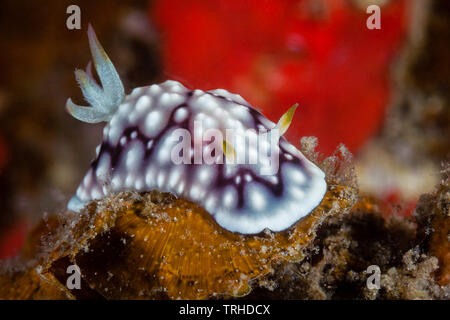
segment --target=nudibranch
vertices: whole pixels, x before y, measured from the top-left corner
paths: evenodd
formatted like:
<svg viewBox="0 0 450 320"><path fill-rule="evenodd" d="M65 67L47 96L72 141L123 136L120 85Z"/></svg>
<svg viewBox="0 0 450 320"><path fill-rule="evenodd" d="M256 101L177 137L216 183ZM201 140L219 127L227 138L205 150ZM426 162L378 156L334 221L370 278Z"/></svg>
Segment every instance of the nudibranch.
<svg viewBox="0 0 450 320"><path fill-rule="evenodd" d="M97 148L97 155L68 205L68 210L79 211L91 200L100 199L110 194L128 190L168 192L203 207L221 227L229 231L245 234L255 234L267 229L275 232L285 230L312 211L322 201L327 188L325 174L282 136L292 120L295 105L276 124L270 121L240 96L221 89L206 91L188 89L178 82L170 81L137 88L127 95L117 72L99 42L91 26L89 26L88 35L93 60L101 85L96 82L90 70L90 63L87 71L76 70L75 74L84 96L90 106L78 106L68 99L66 106L69 113L79 120L90 123L107 122L103 132L103 141ZM223 136L212 135L218 132Z"/></svg>

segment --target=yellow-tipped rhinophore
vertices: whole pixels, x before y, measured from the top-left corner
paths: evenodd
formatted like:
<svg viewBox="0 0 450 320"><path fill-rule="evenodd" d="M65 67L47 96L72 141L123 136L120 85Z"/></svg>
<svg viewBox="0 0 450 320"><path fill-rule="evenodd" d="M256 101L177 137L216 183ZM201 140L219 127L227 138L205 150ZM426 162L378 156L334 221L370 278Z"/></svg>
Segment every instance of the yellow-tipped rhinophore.
<svg viewBox="0 0 450 320"><path fill-rule="evenodd" d="M298 106L298 103L296 103L284 114L282 116L278 122L276 128L280 130L280 136L282 136L288 129L292 121L295 111Z"/></svg>

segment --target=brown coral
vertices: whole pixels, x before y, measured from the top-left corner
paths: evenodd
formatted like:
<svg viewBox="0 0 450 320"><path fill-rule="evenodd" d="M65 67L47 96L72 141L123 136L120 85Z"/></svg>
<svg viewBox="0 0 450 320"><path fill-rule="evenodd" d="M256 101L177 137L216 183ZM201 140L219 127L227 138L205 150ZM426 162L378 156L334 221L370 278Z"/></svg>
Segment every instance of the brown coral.
<svg viewBox="0 0 450 320"><path fill-rule="evenodd" d="M444 172L445 176L436 191L421 197L415 216L407 218L385 215L373 199L362 198L354 205L357 198L357 190L347 151L342 147L338 153L322 162L322 167L327 173L329 189L322 203L315 211L288 230L280 233L266 232L253 236L234 234L221 229L205 211L191 203L156 192L143 194L122 193L100 201L91 203L84 214L72 216L51 216L45 219L29 237L20 260L4 266L0 276L0 297L8 299L48 298L53 299L79 299L190 298L195 299L245 296L249 298L332 299L450 299L448 260L449 189L448 166ZM81 290L66 288L67 267L75 263L80 267L82 278ZM381 270L381 287L378 291L366 287L367 269L369 265L378 265ZM313 152L315 139L305 139L301 150L317 161Z"/></svg>

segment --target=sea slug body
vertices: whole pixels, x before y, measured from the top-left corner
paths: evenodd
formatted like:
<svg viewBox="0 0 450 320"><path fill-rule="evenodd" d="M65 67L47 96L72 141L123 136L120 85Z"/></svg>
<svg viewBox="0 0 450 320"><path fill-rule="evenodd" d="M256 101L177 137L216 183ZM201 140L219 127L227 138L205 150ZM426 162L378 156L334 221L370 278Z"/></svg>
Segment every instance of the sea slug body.
<svg viewBox="0 0 450 320"><path fill-rule="evenodd" d="M267 119L240 96L221 89L206 91L188 89L178 82L170 81L134 89L129 95L125 95L123 86L117 73L97 39L93 30L90 26L88 33L95 67L102 85L98 85L89 72L77 70L76 76L84 95L90 106L85 107L77 106L69 99L66 106L68 111L77 119L91 123L106 121L101 144L97 147L97 155L68 205L69 210L78 211L91 200L102 198L111 193L127 190L168 192L197 204L209 212L220 226L227 230L244 234L258 233L267 228L275 232L287 229L318 206L324 196L327 187L324 173L284 138L279 136L287 129L293 114L293 108L276 124ZM187 132L192 139L193 151L186 153L184 141L183 132ZM210 138L211 130L219 131L225 140L223 144ZM275 133L275 129L282 131L276 138L276 144L272 143ZM210 155L210 161L204 158L206 153ZM221 152L216 152L219 145L223 147Z"/></svg>

